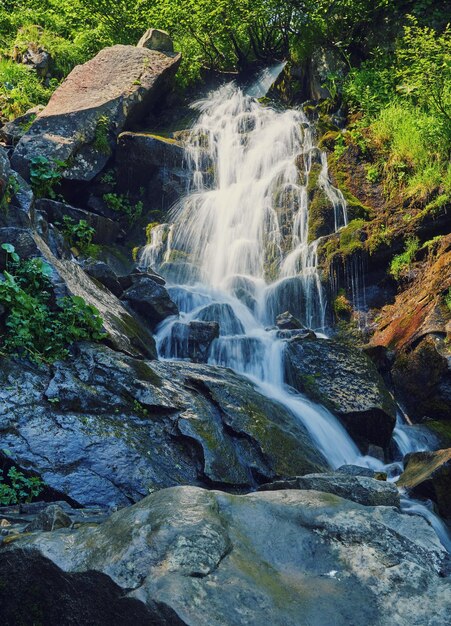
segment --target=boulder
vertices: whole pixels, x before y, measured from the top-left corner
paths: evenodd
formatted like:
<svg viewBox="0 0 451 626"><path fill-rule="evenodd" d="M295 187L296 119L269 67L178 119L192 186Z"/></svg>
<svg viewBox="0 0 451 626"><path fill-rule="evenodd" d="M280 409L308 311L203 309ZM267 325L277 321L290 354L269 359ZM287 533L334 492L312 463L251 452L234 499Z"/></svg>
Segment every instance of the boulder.
<svg viewBox="0 0 451 626"><path fill-rule="evenodd" d="M331 493L366 506L392 506L400 508L400 498L398 490L395 484L365 476L357 475L352 476L342 472L334 473L312 474L275 482L260 486L258 491L273 491L287 489L314 490L327 493Z"/></svg>
<svg viewBox="0 0 451 626"><path fill-rule="evenodd" d="M32 219L34 198L30 187L23 179L20 175L11 168L7 153L5 149L0 146L0 227L6 227L11 226L25 228L30 226Z"/></svg>
<svg viewBox="0 0 451 626"><path fill-rule="evenodd" d="M171 332L162 342L160 349L160 354L182 359L188 359L194 362L207 362L209 351L212 342L219 337L219 324L216 322L206 322L193 320L187 324L177 322L172 325Z"/></svg>
<svg viewBox="0 0 451 626"><path fill-rule="evenodd" d="M83 269L90 277L95 279L103 285L116 296L120 297L123 291L123 289L116 274L108 264L102 261L91 261L83 264Z"/></svg>
<svg viewBox="0 0 451 626"><path fill-rule="evenodd" d="M387 448L396 420L396 410L395 405L380 375L371 361L362 351L333 340L305 338L306 339L288 341L285 352L285 372L287 382L300 392L305 394L315 401L322 404L337 415L351 435L364 447L373 444Z"/></svg>
<svg viewBox="0 0 451 626"><path fill-rule="evenodd" d="M62 202L46 199L41 199L36 202L36 209L45 215L48 222L58 225L63 224L63 220L65 216L69 217L76 223L84 219L95 230L92 241L95 244L113 244L121 233L120 225L116 221L89 211L71 206Z"/></svg>
<svg viewBox="0 0 451 626"><path fill-rule="evenodd" d="M440 514L444 517L451 519L451 448L441 450L420 452L414 452L406 455L404 461L404 470L397 483L399 487L403 487L420 496L430 498L437 503Z"/></svg>
<svg viewBox="0 0 451 626"><path fill-rule="evenodd" d="M149 275L138 276L133 283L122 295L122 299L126 301L129 305L145 319L149 326L153 329L161 322L168 317L172 315L178 315L178 309L175 303L171 299L165 287L155 280Z"/></svg>
<svg viewBox="0 0 451 626"><path fill-rule="evenodd" d="M44 109L44 105L38 105L29 109L22 115L11 121L5 123L0 129L0 141L4 143L8 146L15 146L24 134L40 112Z"/></svg>
<svg viewBox="0 0 451 626"><path fill-rule="evenodd" d="M181 143L177 140L148 133L127 131L120 134L118 138L115 161L117 172L118 191L145 203L147 209L168 210L178 198L186 192L190 174L184 166L185 152Z"/></svg>
<svg viewBox="0 0 451 626"><path fill-rule="evenodd" d="M71 519L65 511L57 504L51 504L44 509L26 528L26 532L43 531L47 532L49 531L53 531L57 529L70 527L72 523Z"/></svg>
<svg viewBox="0 0 451 626"><path fill-rule="evenodd" d="M279 314L276 318L276 326L281 330L306 330L298 319L293 316L289 311Z"/></svg>
<svg viewBox="0 0 451 626"><path fill-rule="evenodd" d="M0 449L7 449L14 464L40 476L49 489L65 495L72 503L82 505L122 506L140 499L155 489L182 484L221 485L228 489L240 491L283 477L321 471L327 467L327 462L317 450L303 426L282 406L261 395L248 380L221 368L184 362L163 362L138 360L99 344L80 344L69 361L56 363L51 367L35 367L3 358L0 362Z"/></svg>
<svg viewBox="0 0 451 626"><path fill-rule="evenodd" d="M40 254L52 267L54 271L51 278L57 297L69 295L81 296L87 303L96 307L102 318L104 328L108 335L107 342L113 347L130 355L138 357L157 358L155 341L146 326L135 316L126 309L121 301L112 293L98 282L94 282L83 270L78 264L66 259L57 259L40 236L35 233L32 240L36 245ZM37 256L33 255L24 255L24 257Z"/></svg>
<svg viewBox="0 0 451 626"><path fill-rule="evenodd" d="M411 420L416 421L423 421L428 418L438 420L451 420L451 349L444 332L442 337L437 334L425 335L412 350L404 350L398 354L392 369L392 377L398 394Z"/></svg>
<svg viewBox="0 0 451 626"><path fill-rule="evenodd" d="M149 28L143 35L136 46L146 48L148 49L166 52L173 52L174 49L172 40L167 32L159 29Z"/></svg>
<svg viewBox="0 0 451 626"><path fill-rule="evenodd" d="M213 303L202 308L196 315L196 320L207 321L215 321L219 323L219 329L220 335L240 335L244 334L244 327L230 304L224 303Z"/></svg>
<svg viewBox="0 0 451 626"><path fill-rule="evenodd" d="M12 159L13 166L24 178L28 178L31 159L39 155L53 161L61 161L66 163L63 175L66 180L90 181L102 170L110 157L119 133L149 111L170 88L172 78L180 62L180 54L164 53L140 47L116 45L99 52L93 59L82 65L75 67L59 88L55 91L46 107L37 117L30 128L17 144Z"/></svg>
<svg viewBox="0 0 451 626"><path fill-rule="evenodd" d="M133 506L114 513L109 520L98 526L84 526L77 530L28 535L9 544L2 550L0 600L3 622L12 623L4 618L22 609L21 600L29 604L29 598L17 593L11 582L17 580L17 563L34 565L38 591L45 571L45 597L33 596L35 609L47 626L70 623L63 609L58 623L47 618L61 594L63 608L67 606L61 580L75 582L75 589L69 594L77 615L83 602L86 623L104 624L91 600L94 585L100 607L112 584L115 590L111 602L118 602L118 588L122 590L122 603L137 601L139 607L170 618L164 624L191 626L234 626L270 624L276 626L373 624L379 626L441 626L448 622L451 606L448 581L441 576L446 553L430 526L422 518L403 514L395 508L363 506L329 493L294 490L235 495L192 487L176 487L153 494ZM81 584L86 590L86 598L78 595ZM44 570L36 568L36 560L46 565ZM148 624L140 615L135 623ZM53 592L48 605L48 590Z"/></svg>
<svg viewBox="0 0 451 626"><path fill-rule="evenodd" d="M40 78L46 78L50 71L52 60L50 53L40 46L30 46L21 56L21 62L34 70Z"/></svg>

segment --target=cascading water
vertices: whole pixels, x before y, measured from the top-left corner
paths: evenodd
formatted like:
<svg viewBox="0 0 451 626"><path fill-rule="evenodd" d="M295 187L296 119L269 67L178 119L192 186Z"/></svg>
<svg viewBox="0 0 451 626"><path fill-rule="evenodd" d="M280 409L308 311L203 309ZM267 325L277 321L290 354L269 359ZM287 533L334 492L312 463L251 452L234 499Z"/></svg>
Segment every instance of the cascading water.
<svg viewBox="0 0 451 626"><path fill-rule="evenodd" d="M220 88L205 100L194 105L200 114L186 141L186 166L191 171L190 185L185 196L172 211L170 224L163 224L152 229L151 242L144 250L140 260L143 266L159 270L168 280L168 290L181 311L178 319L168 318L159 328L157 344L161 358L184 358L188 324L195 320L219 322L220 335L211 345L207 363L228 367L249 377L265 395L281 403L303 423L321 451L333 467L348 463L381 467L382 463L370 457L361 457L355 444L335 417L323 407L316 405L284 385L283 341L279 330L273 326L277 315L288 310L310 328L323 331L326 325L326 303L317 266L317 241L309 240L309 183L313 162L321 168L316 183L329 201L336 229L347 224L346 205L343 195L330 184L326 157L314 144L314 129L301 110L277 111L263 105L233 84ZM249 93L259 95L264 80L260 77ZM417 507L417 512L430 519L434 514ZM399 423L398 434L406 444L404 431Z"/></svg>

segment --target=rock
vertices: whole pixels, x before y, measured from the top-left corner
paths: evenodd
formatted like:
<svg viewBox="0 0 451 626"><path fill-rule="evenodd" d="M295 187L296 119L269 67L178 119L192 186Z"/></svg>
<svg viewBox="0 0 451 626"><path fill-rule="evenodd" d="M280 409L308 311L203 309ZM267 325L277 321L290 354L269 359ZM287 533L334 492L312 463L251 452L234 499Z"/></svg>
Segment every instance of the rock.
<svg viewBox="0 0 451 626"><path fill-rule="evenodd" d="M401 351L397 356L392 371L392 378L399 396L411 420L416 421L423 421L428 418L438 420L451 420L451 351L445 337L439 337L429 334L421 339L413 350Z"/></svg>
<svg viewBox="0 0 451 626"><path fill-rule="evenodd" d="M399 487L404 487L421 496L431 498L437 503L440 514L447 518L451 518L451 448L429 452L414 452L407 455L404 460L404 471L397 483Z"/></svg>
<svg viewBox="0 0 451 626"><path fill-rule="evenodd" d="M10 164L6 150L0 147L0 227L18 227L25 228L31 225L33 209L33 194L30 187L22 178L18 173L12 170Z"/></svg>
<svg viewBox="0 0 451 626"><path fill-rule="evenodd" d="M302 426L286 409L258 393L250 382L228 370L211 366L181 362L163 362L138 360L99 344L80 344L69 361L38 368L5 359L0 360L0 448L9 450L11 462L40 476L47 486L79 505L121 506L140 499L155 489L182 484L222 485L226 488L241 491L279 478L325 470L327 464Z"/></svg>
<svg viewBox="0 0 451 626"><path fill-rule="evenodd" d="M60 528L66 528L70 527L72 523L70 518L59 505L48 505L37 517L32 523L27 526L26 532L43 531L53 531Z"/></svg>
<svg viewBox="0 0 451 626"><path fill-rule="evenodd" d="M138 278L122 295L122 299L126 301L131 307L143 317L153 330L158 324L171 315L178 315L178 308L171 299L165 287L160 284L148 275Z"/></svg>
<svg viewBox="0 0 451 626"><path fill-rule="evenodd" d="M85 220L89 226L95 229L92 241L95 244L113 244L121 233L121 229L118 223L108 218L89 211L71 206L62 202L46 199L41 199L36 202L36 209L45 214L48 222L58 225L63 225L63 220L65 216L70 217L76 224L81 220Z"/></svg>
<svg viewBox="0 0 451 626"><path fill-rule="evenodd" d="M173 325L169 336L164 338L160 346L160 354L163 356L170 356L182 359L188 359L194 362L207 362L209 350L213 340L219 337L219 324L216 322L206 322L193 320L187 324L177 322Z"/></svg>
<svg viewBox="0 0 451 626"><path fill-rule="evenodd" d="M388 475L384 472L373 470L369 468L356 465L347 464L340 467L336 470L337 472L352 476L358 476L374 478L378 480L386 480Z"/></svg>
<svg viewBox="0 0 451 626"><path fill-rule="evenodd" d="M184 165L185 153L181 143L173 139L147 133L127 132L120 133L118 138L115 163L117 170L117 181L120 192L142 201L147 209L168 210L180 196L186 192L190 174Z"/></svg>
<svg viewBox="0 0 451 626"><path fill-rule="evenodd" d="M298 319L293 316L288 310L276 317L276 326L281 330L306 330Z"/></svg>
<svg viewBox="0 0 451 626"><path fill-rule="evenodd" d="M219 329L220 335L240 335L244 334L244 328L241 322L236 315L231 305L222 303L213 303L202 308L196 315L196 320L207 321L215 321L219 323Z"/></svg>
<svg viewBox="0 0 451 626"><path fill-rule="evenodd" d="M372 443L387 449L395 423L395 404L374 365L364 353L357 349L336 341L321 339L304 339L288 341L285 353L285 370L287 382L299 391L325 406L337 415L351 435L364 446Z"/></svg>
<svg viewBox="0 0 451 626"><path fill-rule="evenodd" d="M139 41L137 45L139 47L147 48L147 49L160 51L167 52L173 52L174 49L172 40L167 32L158 29L150 28L144 34Z"/></svg>
<svg viewBox="0 0 451 626"><path fill-rule="evenodd" d="M21 259L27 259L31 257L41 257L42 254L30 230L25 228L11 227L0 228L0 244L8 243L14 246L16 252ZM7 255L1 248L0 251L0 270L6 269Z"/></svg>
<svg viewBox="0 0 451 626"><path fill-rule="evenodd" d="M54 271L51 279L57 296L73 295L80 296L88 303L96 307L102 318L104 327L108 335L107 342L116 349L137 357L157 358L155 340L143 323L126 309L121 301L112 293L97 282L92 281L78 264L68 260L56 258L42 239L35 233L33 240L38 247L39 252L52 267Z"/></svg>
<svg viewBox="0 0 451 626"><path fill-rule="evenodd" d="M83 624L94 624L98 626L110 626L115 623L125 626L184 626L175 614L171 617L164 607L160 611L149 609L142 603L135 599L124 597L124 591L107 576L96 572L82 574L63 572L48 559L36 553L21 554L15 552L9 554L7 559L0 559L0 580L5 581L0 590L0 618L3 624L45 624L45 626L79 626Z"/></svg>
<svg viewBox="0 0 451 626"><path fill-rule="evenodd" d="M44 109L44 105L38 105L29 109L22 115L4 124L0 129L0 141L9 146L15 146L24 134L27 132L28 128L35 119L38 114Z"/></svg>
<svg viewBox="0 0 451 626"><path fill-rule="evenodd" d="M191 487L176 487L153 494L135 505L115 513L103 525L24 536L2 550L2 579L6 581L0 589L0 606L11 606L11 597L21 599L10 591L8 580L15 580L17 563L46 563L45 582L58 598L62 577L70 581L76 572L78 585L85 584L88 612L91 606L89 581L94 577L97 596L101 604L110 584L122 590L123 601L139 601L142 608L165 610L177 618L166 623L189 626L233 626L270 624L276 626L374 624L380 626L441 626L447 622L451 606L448 581L440 576L446 554L430 526L422 518L402 514L396 508L363 506L329 493L296 490L255 493L241 496ZM46 596L41 600L36 596L36 610L47 611ZM70 596L78 599L77 586ZM52 574L47 577L49 567L53 567Z"/></svg>
<svg viewBox="0 0 451 626"><path fill-rule="evenodd" d="M121 284L118 277L108 264L102 261L94 261L83 264L83 269L90 277L95 279L103 285L119 298L123 291Z"/></svg>
<svg viewBox="0 0 451 626"><path fill-rule="evenodd" d="M350 475L340 472L330 474L313 474L275 482L263 485L258 488L259 491L274 491L287 489L314 490L327 493L331 493L366 506L391 506L400 508L400 498L398 490L395 484L360 475Z"/></svg>
<svg viewBox="0 0 451 626"><path fill-rule="evenodd" d="M44 78L49 74L52 61L50 53L43 48L30 46L21 56L21 62L26 65L30 66L34 70L35 70L39 77Z"/></svg>
<svg viewBox="0 0 451 626"><path fill-rule="evenodd" d="M28 178L31 158L42 155L51 161L59 160L68 164L63 173L64 178L79 181L90 181L101 171L110 157L118 135L125 127L148 112L169 88L174 74L180 62L180 54L164 53L132 46L116 45L99 52L93 59L82 65L75 67L58 89L53 94L48 104L16 146L12 159L12 165L24 178Z"/></svg>

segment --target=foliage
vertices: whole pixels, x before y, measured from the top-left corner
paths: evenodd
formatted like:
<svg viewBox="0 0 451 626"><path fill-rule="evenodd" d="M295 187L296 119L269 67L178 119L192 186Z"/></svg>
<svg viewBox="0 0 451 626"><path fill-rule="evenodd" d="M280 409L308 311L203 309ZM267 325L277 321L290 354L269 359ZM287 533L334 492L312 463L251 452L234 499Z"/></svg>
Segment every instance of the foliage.
<svg viewBox="0 0 451 626"><path fill-rule="evenodd" d="M113 193L108 193L103 195L103 199L109 208L125 217L130 225L134 223L142 216L143 208L143 203L139 201L133 204L130 201L127 196Z"/></svg>
<svg viewBox="0 0 451 626"><path fill-rule="evenodd" d="M37 198L55 198L56 194L54 189L61 181L63 169L67 165L61 161L53 161L42 155L30 158L30 180L33 191Z"/></svg>
<svg viewBox="0 0 451 626"><path fill-rule="evenodd" d="M78 340L102 340L105 336L102 327L102 320L96 308L86 303L81 297L75 296L61 298L53 302L50 278L52 271L52 267L40 258L33 258L22 262L11 244L3 244L2 249L7 253L7 268L4 272L4 279L0 284L0 302L6 310L5 331L0 337L1 350L16 355L26 355L36 362L51 362L68 357L70 344Z"/></svg>
<svg viewBox="0 0 451 626"><path fill-rule="evenodd" d="M46 104L53 90L43 85L33 70L28 67L0 57L0 120L7 121L24 114L28 109L38 104Z"/></svg>
<svg viewBox="0 0 451 626"><path fill-rule="evenodd" d="M59 225L66 240L70 247L78 248L82 253L89 251L95 231L95 228L89 225L87 221L81 218L77 223L69 216L65 215L63 218L63 223Z"/></svg>
<svg viewBox="0 0 451 626"><path fill-rule="evenodd" d="M445 295L445 303L450 311L451 311L451 289L450 287Z"/></svg>
<svg viewBox="0 0 451 626"><path fill-rule="evenodd" d="M22 503L29 503L43 491L43 483L39 477L27 477L19 470L11 466L6 475L7 482L5 482L4 471L0 477L0 506L7 506Z"/></svg>
<svg viewBox="0 0 451 626"><path fill-rule="evenodd" d="M109 155L111 153L111 149L110 144L108 139L109 125L110 127L109 119L106 115L102 115L98 118L96 126L94 138L93 145L98 151L105 155Z"/></svg>
<svg viewBox="0 0 451 626"><path fill-rule="evenodd" d="M410 266L415 256L419 249L419 241L417 237L412 237L406 240L404 252L394 257L390 265L390 274L398 281Z"/></svg>

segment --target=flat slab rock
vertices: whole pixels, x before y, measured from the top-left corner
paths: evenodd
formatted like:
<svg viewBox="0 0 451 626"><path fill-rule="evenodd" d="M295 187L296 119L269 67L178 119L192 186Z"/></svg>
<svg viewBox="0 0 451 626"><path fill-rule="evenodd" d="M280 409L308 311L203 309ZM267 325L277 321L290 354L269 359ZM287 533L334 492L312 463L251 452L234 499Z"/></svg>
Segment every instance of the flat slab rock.
<svg viewBox="0 0 451 626"><path fill-rule="evenodd" d="M351 476L344 473L336 472L330 473L312 474L275 482L260 486L258 491L273 491L287 489L309 490L311 489L334 494L364 505L375 506L400 506L400 497L399 492L395 484L365 476Z"/></svg>
<svg viewBox="0 0 451 626"><path fill-rule="evenodd" d="M177 69L181 59L180 54L150 50L146 48L123 45L117 45L104 49L86 63L75 67L62 84L54 93L45 109L39 114L28 131L19 141L12 156L12 165L24 178L28 178L31 159L38 155L68 163L63 175L67 179L90 181L101 171L110 157L118 135L126 126L144 115L171 86L171 80Z"/></svg>
<svg viewBox="0 0 451 626"><path fill-rule="evenodd" d="M183 362L161 362L136 359L102 345L80 344L69 362L56 362L52 367L33 367L4 359L0 359L0 449L8 449L11 461L18 466L38 474L49 487L81 505L125 505L141 499L151 491L179 484L221 485L230 490L244 491L278 478L320 471L327 469L327 463L297 420L281 406L259 394L249 381L224 368Z"/></svg>
<svg viewBox="0 0 451 626"><path fill-rule="evenodd" d="M45 585L44 599L34 596L33 602L47 626L73 623L70 619L57 622L53 616L56 609L68 603L63 580L74 580L71 615L78 612L83 601L87 623L113 584L117 594L122 589L123 601L133 601L160 620L135 622L192 626L260 626L265 623L274 626L343 626L366 624L374 626L443 626L448 620L451 609L450 584L440 574L445 562L445 552L430 526L422 518L403 514L391 507L367 507L328 493L294 490L256 493L240 496L190 487L178 487L157 492L135 505L115 513L102 525L77 529L31 534L10 544L1 553L0 574L5 582L0 588L0 615L7 624L9 615L26 610L30 602L23 585L14 585L18 568L23 571L26 564L40 571L51 569L52 575L43 580L38 575L32 580L34 589ZM83 583L86 591L82 600L77 592ZM101 619L96 624L109 623Z"/></svg>

